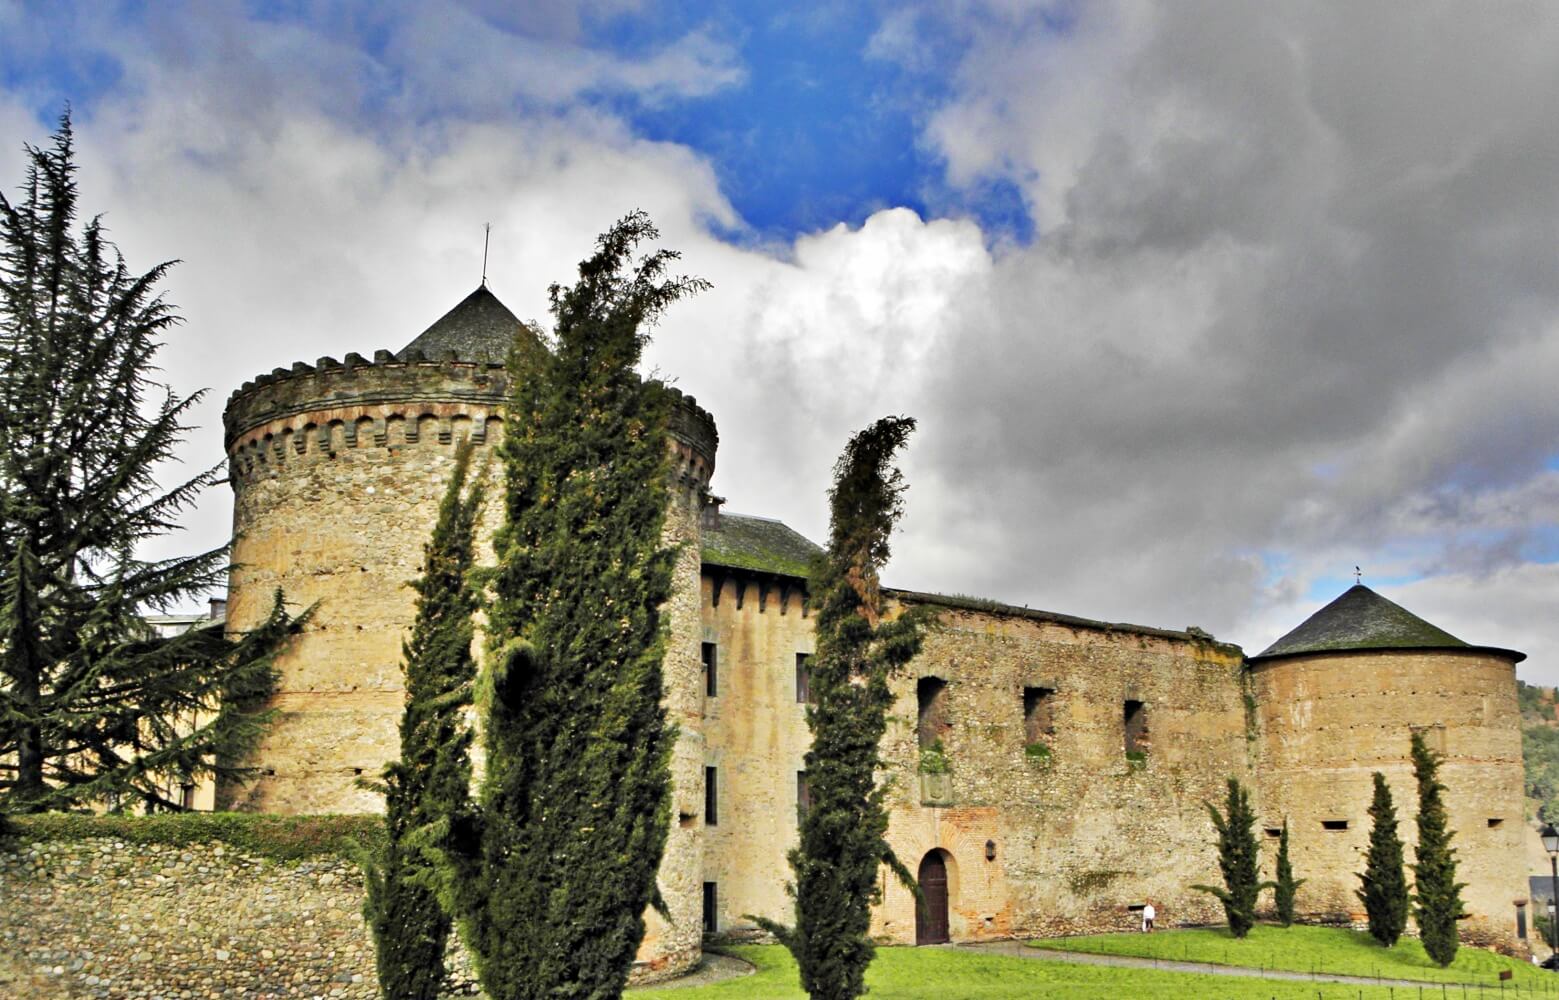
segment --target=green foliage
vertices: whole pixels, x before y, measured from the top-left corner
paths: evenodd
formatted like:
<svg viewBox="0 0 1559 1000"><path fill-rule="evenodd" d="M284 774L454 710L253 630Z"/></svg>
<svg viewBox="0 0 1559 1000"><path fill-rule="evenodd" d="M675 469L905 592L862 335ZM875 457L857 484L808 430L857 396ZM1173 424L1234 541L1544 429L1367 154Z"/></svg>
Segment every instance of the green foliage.
<svg viewBox="0 0 1559 1000"><path fill-rule="evenodd" d="M1456 882L1455 849L1450 845L1455 833L1449 829L1447 810L1443 801L1444 786L1438 779L1439 758L1427 747L1421 733L1414 731L1411 738L1411 753L1418 786L1419 806L1417 818L1418 837L1414 870L1414 914L1425 951L1442 966L1447 966L1455 959L1458 949L1457 922L1463 913L1460 891L1466 884Z"/></svg>
<svg viewBox="0 0 1559 1000"><path fill-rule="evenodd" d="M142 618L225 586L227 549L150 562L134 555L144 542L173 530L196 495L216 480L215 468L166 490L155 479L188 429L182 422L202 394L180 397L152 379L160 339L179 319L155 289L171 265L133 275L95 217L79 227L72 127L66 114L47 149L25 146L28 168L19 203L0 197L0 679L0 809L17 812L138 803L147 810L180 808L168 789L206 776L235 780L269 717L261 706L274 685L272 658L299 621L287 617L279 602L261 627L233 641L217 626L163 638Z"/></svg>
<svg viewBox="0 0 1559 1000"><path fill-rule="evenodd" d="M1025 745L1025 757L1032 762L1039 764L1049 764L1054 754L1048 744L1041 742L1036 742Z"/></svg>
<svg viewBox="0 0 1559 1000"><path fill-rule="evenodd" d="M1294 877L1289 851L1289 827L1285 816L1281 831L1273 885L1276 915L1281 926L1288 927L1295 922L1295 900L1298 888L1307 880Z"/></svg>
<svg viewBox="0 0 1559 1000"><path fill-rule="evenodd" d="M1357 874L1362 884L1356 894L1365 907L1370 935L1386 947L1393 947L1406 929L1410 899L1404 869L1403 843L1397 833L1397 817L1391 792L1383 774L1375 771L1372 803L1368 811L1372 824L1364 872Z"/></svg>
<svg viewBox="0 0 1559 1000"><path fill-rule="evenodd" d="M951 767L943 742L939 738L929 746L920 750L919 773L931 775L946 774L950 773Z"/></svg>
<svg viewBox="0 0 1559 1000"><path fill-rule="evenodd" d="M278 816L246 813L205 813L189 812L148 815L49 813L9 817L13 838L22 842L78 842L91 839L109 839L134 844L183 846L219 842L249 854L277 861L289 862L318 857L355 858L364 844L378 850L384 836L382 817L367 815Z"/></svg>
<svg viewBox="0 0 1559 1000"><path fill-rule="evenodd" d="M815 565L808 587L819 605L811 679L815 702L806 712L813 743L805 758L813 806L801 823L800 845L788 854L794 876L795 926L787 928L766 920L759 923L776 934L796 958L803 989L814 998L849 1000L865 992L864 977L876 950L869 935L871 908L880 898L879 868L885 863L908 885L914 881L884 839L888 823L884 786L874 778L883 765L878 753L893 699L888 680L917 654L931 611L912 607L893 618L885 618L878 574L890 555L889 536L902 511L904 483L892 460L916 425L912 419L892 416L878 421L852 438L835 467L834 484L830 492L831 526L828 551Z"/></svg>
<svg viewBox="0 0 1559 1000"><path fill-rule="evenodd" d="M477 600L471 581L475 527L484 500L481 483L464 493L472 446L461 444L432 535L425 547L423 575L412 584L419 596L411 636L402 648L407 697L400 726L400 757L385 767L382 786L386 799L384 850L364 865L367 891L363 914L374 938L378 981L384 996L398 1000L437 1000L444 975L444 953L452 922L438 898L439 881L434 861L423 848L443 832L467 798L471 777L469 750L472 736L464 717L476 671L471 649Z"/></svg>
<svg viewBox="0 0 1559 1000"><path fill-rule="evenodd" d="M1224 887L1194 885L1190 888L1214 895L1222 902L1231 933L1237 938L1243 938L1254 924L1256 903L1261 889L1272 884L1259 881L1259 852L1254 829L1256 818L1250 804L1249 795L1236 778L1227 779L1227 795L1223 814L1211 803L1203 803L1218 834L1219 865L1224 881Z"/></svg>
<svg viewBox="0 0 1559 1000"><path fill-rule="evenodd" d="M514 386L504 440L505 520L496 537L488 633L490 651L479 685L487 763L478 804L468 804L437 840L447 862L451 900L485 992L494 1000L528 997L608 997L620 995L644 930L643 911L658 898L655 880L669 821L669 757L676 733L662 710L663 606L671 595L675 552L661 543L669 495L668 424L672 401L664 387L636 375L649 324L673 302L706 286L702 280L664 275L677 254L662 249L631 264L636 246L659 235L645 215L633 212L602 235L572 288L550 288L556 335L550 350L515 350L510 365Z"/></svg>
<svg viewBox="0 0 1559 1000"><path fill-rule="evenodd" d="M1145 769L1147 765L1147 755L1146 751L1138 750L1126 750L1125 757L1130 771L1137 771Z"/></svg>

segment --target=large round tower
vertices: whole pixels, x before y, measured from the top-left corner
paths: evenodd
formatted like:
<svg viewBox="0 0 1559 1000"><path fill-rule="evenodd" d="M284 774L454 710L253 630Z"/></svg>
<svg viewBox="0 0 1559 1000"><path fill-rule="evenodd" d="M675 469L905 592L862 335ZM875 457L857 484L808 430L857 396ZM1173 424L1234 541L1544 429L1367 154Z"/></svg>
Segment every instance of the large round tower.
<svg viewBox="0 0 1559 1000"><path fill-rule="evenodd" d="M1369 836L1373 772L1382 772L1389 781L1409 862L1416 835L1417 790L1409 755L1411 733L1418 730L1444 761L1440 771L1460 859L1458 878L1465 882L1463 940L1517 947L1517 908L1526 901L1522 744L1514 667L1525 655L1506 649L1470 645L1358 584L1248 662L1262 736L1258 769L1262 826L1273 845L1285 816L1290 826L1295 875L1307 880L1298 893L1298 908L1311 919L1362 920L1362 905L1355 894Z"/></svg>
<svg viewBox="0 0 1559 1000"><path fill-rule="evenodd" d="M382 810L382 798L357 786L399 753L397 727L404 699L400 649L414 615L414 593L406 583L416 577L459 440L472 440L479 465L501 438L509 378L503 364L515 339L534 335L484 285L399 351L300 362L244 384L229 400L223 421L234 497L234 538L227 621L237 631L263 620L279 587L294 608L318 605L311 623L278 660L277 718L258 750L254 780L218 791L222 807L281 813L364 812ZM673 757L674 819L659 882L673 922L651 913L641 973L672 973L698 961L701 938L701 810L704 769L699 604L699 524L718 445L714 420L691 398L678 393L669 445L675 453L674 490L665 533L682 546L669 618L670 641L665 663L666 705L681 734ZM478 534L479 559L490 562L492 535L502 508L490 501Z"/></svg>

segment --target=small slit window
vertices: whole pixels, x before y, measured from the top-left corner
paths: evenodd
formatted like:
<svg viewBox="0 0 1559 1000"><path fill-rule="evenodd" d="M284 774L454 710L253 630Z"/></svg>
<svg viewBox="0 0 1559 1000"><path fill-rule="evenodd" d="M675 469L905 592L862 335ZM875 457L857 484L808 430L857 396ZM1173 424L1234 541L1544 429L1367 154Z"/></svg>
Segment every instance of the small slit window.
<svg viewBox="0 0 1559 1000"><path fill-rule="evenodd" d="M937 677L930 676L919 679L917 686L918 716L918 743L921 750L928 750L939 741L950 727L947 709L948 694L946 681Z"/></svg>
<svg viewBox="0 0 1559 1000"><path fill-rule="evenodd" d="M1280 827L1267 827L1263 829L1265 834L1269 839L1280 839L1282 831Z"/></svg>
<svg viewBox="0 0 1559 1000"><path fill-rule="evenodd" d="M795 660L795 695L797 704L815 704L811 688L811 667L812 655L805 653L797 653Z"/></svg>
<svg viewBox="0 0 1559 1000"><path fill-rule="evenodd" d="M1487 819L1487 827L1490 829L1498 829L1502 827L1504 820L1500 817L1491 817Z"/></svg>
<svg viewBox="0 0 1559 1000"><path fill-rule="evenodd" d="M1048 737L1054 733L1053 706L1055 693L1053 689L1042 687L1025 687L1023 691L1023 699L1025 743L1030 745L1045 742Z"/></svg>
<svg viewBox="0 0 1559 1000"><path fill-rule="evenodd" d="M702 927L704 933L713 934L718 931L718 919L717 915L718 891L717 882L703 882Z"/></svg>
<svg viewBox="0 0 1559 1000"><path fill-rule="evenodd" d="M1149 748L1149 736L1146 710L1143 702L1135 700L1125 700L1123 708L1124 738L1124 747L1127 754L1145 753Z"/></svg>
<svg viewBox="0 0 1559 1000"><path fill-rule="evenodd" d="M1349 827L1349 821L1345 819L1330 819L1321 821L1321 825L1323 830L1331 832L1346 831Z"/></svg>
<svg viewBox="0 0 1559 1000"><path fill-rule="evenodd" d="M718 768L713 766L706 766L705 771L705 787L704 806L705 822L706 826L718 826Z"/></svg>
<svg viewBox="0 0 1559 1000"><path fill-rule="evenodd" d="M701 646L701 657L705 680L706 697L718 697L718 657L716 644L711 642L703 642Z"/></svg>

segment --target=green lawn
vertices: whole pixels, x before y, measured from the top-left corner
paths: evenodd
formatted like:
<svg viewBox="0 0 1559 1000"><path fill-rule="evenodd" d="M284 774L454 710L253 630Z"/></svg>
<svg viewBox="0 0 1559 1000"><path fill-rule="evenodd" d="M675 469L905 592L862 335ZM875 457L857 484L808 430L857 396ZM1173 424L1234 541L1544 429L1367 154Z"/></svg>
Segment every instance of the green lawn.
<svg viewBox="0 0 1559 1000"><path fill-rule="evenodd" d="M962 949L881 947L868 974L869 1000L1149 1000L1318 1000L1417 1000L1402 988L1357 987L1182 973L1097 967L986 954ZM796 967L787 952L777 945L732 947L729 952L757 966L757 974L709 986L637 993L644 1000L806 1000L798 986Z"/></svg>
<svg viewBox="0 0 1559 1000"><path fill-rule="evenodd" d="M1342 928L1299 926L1286 928L1257 925L1246 939L1236 940L1224 929L1162 931L1151 934L1116 934L1033 941L1035 947L1100 954L1123 955L1303 972L1320 971L1336 974L1419 981L1485 984L1497 988L1499 971L1511 969L1515 977L1505 985L1516 983L1559 991L1559 975L1537 969L1528 963L1463 945L1451 967L1442 970L1429 959L1417 939L1403 937L1393 949L1384 949L1367 934Z"/></svg>

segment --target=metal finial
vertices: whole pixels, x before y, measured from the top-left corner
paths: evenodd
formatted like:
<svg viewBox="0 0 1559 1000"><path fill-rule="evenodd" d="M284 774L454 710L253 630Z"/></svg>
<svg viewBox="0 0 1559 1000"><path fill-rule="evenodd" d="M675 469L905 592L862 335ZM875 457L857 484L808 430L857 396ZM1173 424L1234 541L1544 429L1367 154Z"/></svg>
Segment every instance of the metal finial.
<svg viewBox="0 0 1559 1000"><path fill-rule="evenodd" d="M481 282L481 286L485 287L486 282L488 255L488 250L490 239L491 223L484 223L484 249Z"/></svg>
<svg viewBox="0 0 1559 1000"><path fill-rule="evenodd" d="M1355 569L1356 585L1361 584L1362 576L1360 567L1356 565Z"/></svg>

